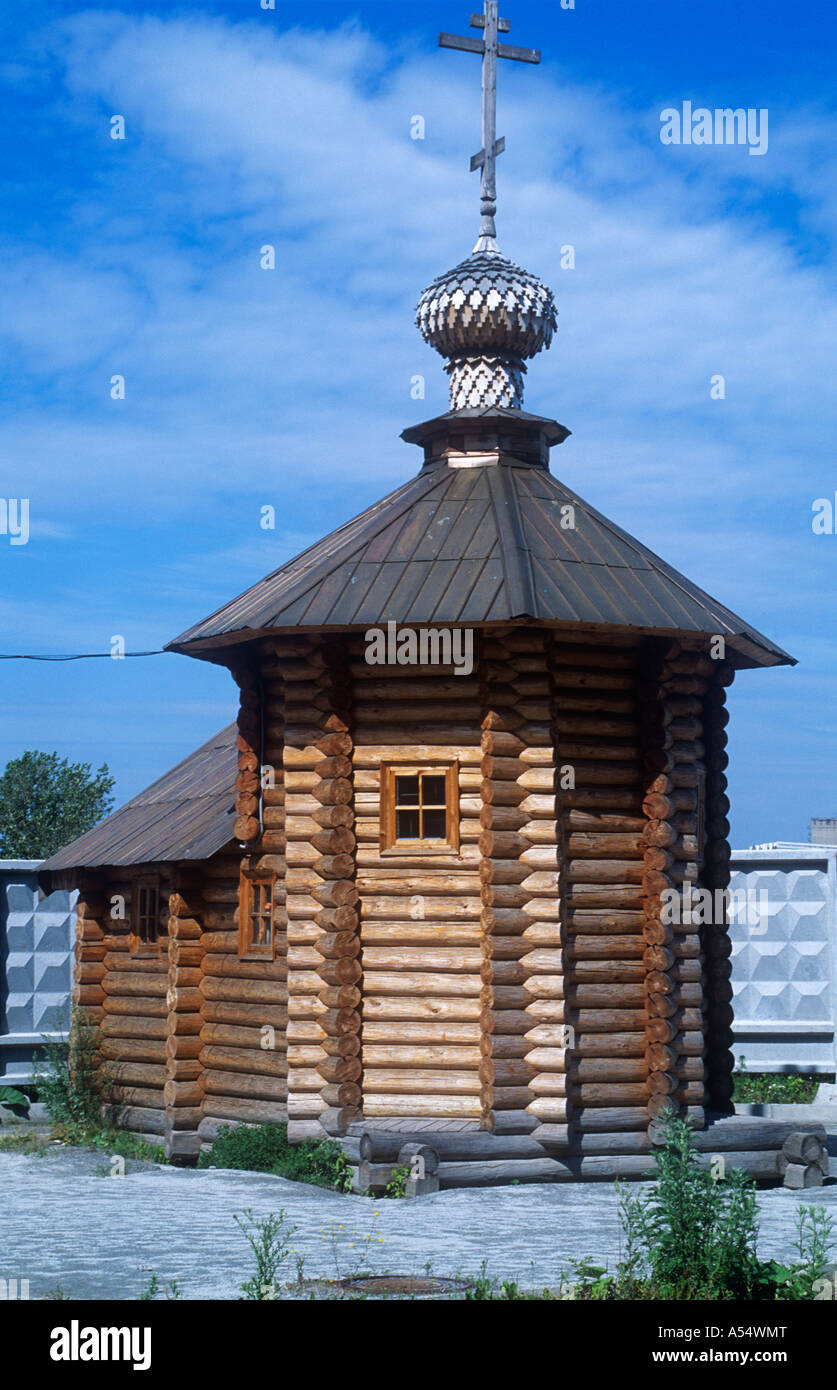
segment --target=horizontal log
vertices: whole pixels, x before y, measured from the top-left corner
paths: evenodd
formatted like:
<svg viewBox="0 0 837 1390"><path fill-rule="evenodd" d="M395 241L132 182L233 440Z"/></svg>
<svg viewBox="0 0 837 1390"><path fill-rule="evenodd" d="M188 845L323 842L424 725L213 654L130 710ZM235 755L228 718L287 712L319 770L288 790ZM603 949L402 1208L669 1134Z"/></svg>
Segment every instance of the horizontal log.
<svg viewBox="0 0 837 1390"><path fill-rule="evenodd" d="M438 1172L440 1184L443 1188L491 1186L514 1182L531 1183L572 1180L574 1172L563 1163L545 1156L540 1158L486 1159L469 1160L464 1162L448 1161L440 1162Z"/></svg>
<svg viewBox="0 0 837 1390"><path fill-rule="evenodd" d="M483 1111L479 1096L444 1094L375 1094L364 1088L364 1117L371 1118L409 1116L419 1118L448 1118L461 1119L470 1118L479 1119Z"/></svg>
<svg viewBox="0 0 837 1390"><path fill-rule="evenodd" d="M460 973L465 972L475 973L479 971L482 959L480 948L440 947L388 947L364 945L362 956L363 971L434 971L441 970Z"/></svg>
<svg viewBox="0 0 837 1390"><path fill-rule="evenodd" d="M222 1045L210 1042L203 1045L201 1053L201 1062L205 1068L222 1071L251 1073L254 1078L263 1076L286 1077L288 1073L288 1060L283 1050L270 1050Z"/></svg>
<svg viewBox="0 0 837 1390"><path fill-rule="evenodd" d="M366 999L373 995L394 996L398 994L471 997L479 995L481 984L479 976L475 974L453 973L445 974L404 971L395 972L375 969L365 975L364 984Z"/></svg>
<svg viewBox="0 0 837 1390"><path fill-rule="evenodd" d="M363 1013L365 1031L370 1022L386 1020L406 1020L410 1021L441 1020L448 1022L478 1020L482 1011L478 988L472 997L442 998L435 997L431 988L426 997L406 995L402 996L376 997L368 995L364 998Z"/></svg>
<svg viewBox="0 0 837 1390"><path fill-rule="evenodd" d="M118 1118L119 1127L134 1132L146 1133L156 1135L164 1135L166 1126L165 1113L162 1108L138 1107L125 1106L120 1110Z"/></svg>
<svg viewBox="0 0 837 1390"><path fill-rule="evenodd" d="M287 979L288 966L285 959L281 957L277 959L261 958L252 960L239 958L237 954L226 954L215 953L206 955L203 965L203 978L213 978L272 981L282 982Z"/></svg>
<svg viewBox="0 0 837 1390"><path fill-rule="evenodd" d="M430 1093L463 1095L480 1094L481 1084L476 1069L450 1070L438 1071L434 1068L390 1068L365 1066L364 1071L364 1094L380 1095L388 1093L421 1095Z"/></svg>
<svg viewBox="0 0 837 1390"><path fill-rule="evenodd" d="M118 1016L139 1016L147 1018L165 1018L168 1012L165 996L144 998L139 996L121 997L117 995L104 995L102 1001L103 1012L106 1018Z"/></svg>
<svg viewBox="0 0 837 1390"><path fill-rule="evenodd" d="M545 1123L563 1123L567 1120L568 1108L566 1098L541 1096L530 1101L526 1108L530 1114Z"/></svg>
<svg viewBox="0 0 837 1390"><path fill-rule="evenodd" d="M288 985L272 980L238 979L205 976L200 987L200 994L204 1000L255 1004L278 1005L287 1004L288 996Z"/></svg>
<svg viewBox="0 0 837 1390"><path fill-rule="evenodd" d="M166 1020L161 1016L151 1018L141 1015L115 1015L105 1014L102 1024L103 1037L110 1038L166 1039Z"/></svg>
<svg viewBox="0 0 837 1390"><path fill-rule="evenodd" d="M580 1106L595 1108L626 1107L639 1106L647 1102L649 1093L648 1085L641 1083L587 1083L578 1085L577 1098Z"/></svg>
<svg viewBox="0 0 837 1390"><path fill-rule="evenodd" d="M207 1093L204 1098L204 1119L201 1123L201 1130L208 1123L234 1122L252 1124L279 1123L287 1120L288 1112L286 1103L260 1098L252 1099L233 1097L221 1094Z"/></svg>
<svg viewBox="0 0 837 1390"><path fill-rule="evenodd" d="M202 1008L202 1016L205 1024L230 1025L239 1028L253 1027L258 1031L265 1027L271 1027L278 1033L288 1026L288 1007L258 1003L250 1004L239 1002L217 1002L204 997Z"/></svg>
<svg viewBox="0 0 837 1390"><path fill-rule="evenodd" d="M478 1043L466 1046L435 1044L395 1043L375 1044L364 1042L362 1050L363 1067L404 1068L477 1068L482 1060Z"/></svg>
<svg viewBox="0 0 837 1390"><path fill-rule="evenodd" d="M127 1061L113 1064L113 1075L115 1083L120 1087L133 1086L163 1086L166 1079L166 1070L164 1062L156 1063L137 1063Z"/></svg>
<svg viewBox="0 0 837 1390"><path fill-rule="evenodd" d="M288 1090L288 1082L284 1077L254 1076L239 1072L212 1070L205 1070L202 1078L204 1092L208 1095L216 1095L256 1099L264 1099L275 1102L286 1098ZM205 1106L208 1111L214 1113L211 1107Z"/></svg>

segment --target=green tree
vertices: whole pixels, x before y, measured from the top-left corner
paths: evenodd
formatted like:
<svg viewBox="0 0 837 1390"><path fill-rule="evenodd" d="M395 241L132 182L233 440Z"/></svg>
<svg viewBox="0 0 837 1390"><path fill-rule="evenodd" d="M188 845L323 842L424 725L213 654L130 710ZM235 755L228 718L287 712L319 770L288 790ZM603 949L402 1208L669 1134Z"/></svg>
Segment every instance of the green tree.
<svg viewBox="0 0 837 1390"><path fill-rule="evenodd" d="M0 856L14 858L45 858L92 827L113 808L113 799L109 794L116 783L105 763L93 774L90 764L71 763L54 752L25 751L20 757L9 761L0 779Z"/></svg>

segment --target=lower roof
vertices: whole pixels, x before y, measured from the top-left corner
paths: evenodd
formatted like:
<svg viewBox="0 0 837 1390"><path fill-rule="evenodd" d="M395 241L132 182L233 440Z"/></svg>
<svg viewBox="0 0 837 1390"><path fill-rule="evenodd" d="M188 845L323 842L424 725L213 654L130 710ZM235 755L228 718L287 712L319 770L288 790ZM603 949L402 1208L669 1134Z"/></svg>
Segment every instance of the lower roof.
<svg viewBox="0 0 837 1390"><path fill-rule="evenodd" d="M94 827L43 862L42 872L85 867L124 867L150 863L200 860L210 857L233 839L235 784L237 769L236 724L230 724L147 788Z"/></svg>

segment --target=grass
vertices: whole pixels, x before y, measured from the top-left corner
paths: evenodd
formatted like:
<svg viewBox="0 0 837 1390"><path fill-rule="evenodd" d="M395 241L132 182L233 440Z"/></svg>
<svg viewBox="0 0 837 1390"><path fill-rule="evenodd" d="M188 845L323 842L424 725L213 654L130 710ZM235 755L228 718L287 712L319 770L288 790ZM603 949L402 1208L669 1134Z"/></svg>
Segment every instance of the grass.
<svg viewBox="0 0 837 1390"><path fill-rule="evenodd" d="M351 1168L339 1144L330 1140L305 1140L293 1146L287 1140L287 1125L278 1122L257 1125L221 1126L211 1149L201 1154L198 1161L198 1168L226 1168L268 1173L298 1181L346 1192L350 1190L352 1177Z"/></svg>
<svg viewBox="0 0 837 1390"><path fill-rule="evenodd" d="M734 1086L732 1101L739 1103L776 1104L812 1103L820 1082L834 1079L820 1075L795 1073L749 1073L746 1068L746 1061L743 1056L733 1074Z"/></svg>
<svg viewBox="0 0 837 1390"><path fill-rule="evenodd" d="M103 1058L101 1029L81 1009L73 1008L68 1036L56 1040L46 1039L44 1048L35 1055L35 1077L37 1093L46 1108L51 1125L51 1138L65 1144L102 1151L112 1156L166 1163L163 1145L150 1144L139 1136L116 1126L117 1108L113 1103L114 1067ZM28 1151L42 1157L48 1147L43 1138L25 1136L17 1132L0 1138L0 1148L13 1151Z"/></svg>
<svg viewBox="0 0 837 1390"><path fill-rule="evenodd" d="M575 1300L592 1301L804 1301L823 1297L833 1232L831 1219L823 1207L798 1207L796 1259L786 1264L759 1258L755 1183L735 1168L720 1177L703 1165L693 1147L691 1129L669 1113L662 1121L663 1142L654 1152L657 1180L649 1190L618 1188L623 1253L613 1272L584 1259L573 1266L570 1276L561 1273L554 1288L524 1292L515 1280L493 1280L485 1265L463 1292L451 1295L468 1301ZM101 1057L98 1028L76 1012L68 1041L48 1044L39 1072L39 1085L57 1139L125 1158L165 1161L163 1150L130 1132L114 1128L109 1100L111 1076ZM265 1172L347 1193L351 1184L351 1168L339 1144L326 1138L289 1145L286 1124L222 1126L210 1151L200 1155L199 1166ZM245 1299L273 1299L292 1288L312 1298L363 1298L373 1295L334 1286L348 1277L342 1270L342 1226L332 1231L337 1281L305 1280L283 1213L257 1218L249 1211L235 1218L256 1262L254 1275L240 1287ZM808 1099L814 1079L797 1076L763 1078L747 1074L743 1060L735 1082L757 1100L769 1098L758 1083L782 1083L781 1098ZM48 1141L15 1128L0 1138L0 1150L44 1155ZM164 1284L150 1271L140 1298L180 1297L177 1283ZM401 1196L408 1170L396 1170L388 1196ZM278 1284L292 1254L296 1257L297 1279ZM361 1255L372 1234L359 1244L350 1241L347 1248Z"/></svg>
<svg viewBox="0 0 837 1390"><path fill-rule="evenodd" d="M8 1133L0 1133L0 1152L27 1153L41 1158L46 1152L48 1145L48 1140L41 1134L32 1133L19 1126L9 1129Z"/></svg>

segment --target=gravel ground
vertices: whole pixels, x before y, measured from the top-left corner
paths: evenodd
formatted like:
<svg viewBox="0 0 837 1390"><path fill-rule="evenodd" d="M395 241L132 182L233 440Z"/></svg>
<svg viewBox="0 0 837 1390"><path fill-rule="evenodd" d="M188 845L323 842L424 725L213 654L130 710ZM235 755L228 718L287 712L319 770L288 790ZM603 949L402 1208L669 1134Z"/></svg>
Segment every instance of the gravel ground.
<svg viewBox="0 0 837 1390"><path fill-rule="evenodd" d="M237 1298L239 1284L252 1274L251 1254L232 1216L250 1207L258 1217L284 1209L288 1223L298 1227L291 1244L305 1260L305 1277L332 1279L363 1269L383 1273L421 1273L429 1263L434 1275L474 1274L485 1260L489 1275L516 1279L524 1287L554 1286L573 1261L589 1255L596 1263L613 1265L620 1252L615 1190L610 1184L559 1184L450 1190L405 1202L348 1196L271 1176L219 1170L187 1170L128 1160L124 1178L110 1177L107 1155L51 1145L44 1157L0 1152L0 1279L30 1279L30 1298L42 1298L58 1286L75 1299L136 1299L151 1270L163 1281L177 1279L185 1299ZM760 1192L761 1226L759 1249L763 1257L792 1258L795 1214L800 1201L827 1207L837 1225L837 1182L801 1195L779 1188ZM837 1178L837 1140L831 1137L832 1173Z"/></svg>

